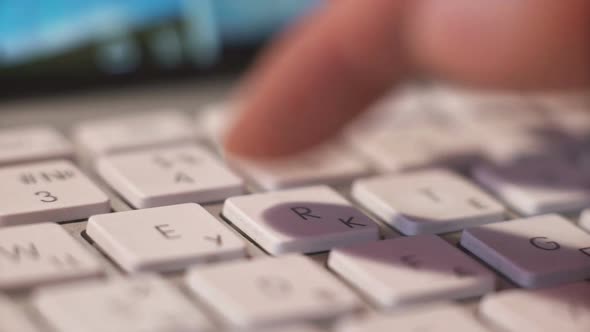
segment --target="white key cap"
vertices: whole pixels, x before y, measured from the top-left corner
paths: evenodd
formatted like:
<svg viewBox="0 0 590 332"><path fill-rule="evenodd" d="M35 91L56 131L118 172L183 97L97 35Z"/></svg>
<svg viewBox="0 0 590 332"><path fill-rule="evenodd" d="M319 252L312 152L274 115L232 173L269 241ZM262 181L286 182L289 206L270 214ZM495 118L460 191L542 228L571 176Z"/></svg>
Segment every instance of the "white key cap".
<svg viewBox="0 0 590 332"><path fill-rule="evenodd" d="M579 220L579 226L588 232L590 232L590 209L585 209L581 214Z"/></svg>
<svg viewBox="0 0 590 332"><path fill-rule="evenodd" d="M17 307L7 298L0 296L0 332L40 332L33 324L21 309Z"/></svg>
<svg viewBox="0 0 590 332"><path fill-rule="evenodd" d="M490 123L494 126L509 126L520 129L524 129L529 125L536 125L545 123L544 113L539 109L539 105L534 102L529 96L522 94L509 93L484 90L462 89L443 87L438 89L439 95L438 103L458 113L457 120L466 125L485 126Z"/></svg>
<svg viewBox="0 0 590 332"><path fill-rule="evenodd" d="M414 332L433 332L437 331L444 332L450 331L457 332L491 332L479 322L465 309L455 305L447 304L438 304L438 305L402 312L387 316L375 316L367 318L363 320L345 322L335 331L340 332L383 332L387 331Z"/></svg>
<svg viewBox="0 0 590 332"><path fill-rule="evenodd" d="M549 155L554 158L557 152L562 153L565 149L566 141L564 136L560 136L557 128L552 128L547 125L543 126L539 125L536 126L532 125L518 124L518 120L508 124L502 123L498 124L491 122L486 122L480 123L474 126L473 130L479 134L481 141L485 143L482 147L482 152L485 156L487 160L500 164L512 163L525 159L543 157ZM542 135L538 134L545 131L548 134ZM509 116L506 116L507 119L515 120Z"/></svg>
<svg viewBox="0 0 590 332"><path fill-rule="evenodd" d="M590 236L560 216L554 215L545 215L477 227L464 230L461 239L461 245L522 287L542 287L577 281L590 277Z"/></svg>
<svg viewBox="0 0 590 332"><path fill-rule="evenodd" d="M368 112L364 112L350 125L346 129L345 135L352 135L351 140L361 139L372 132L379 130L389 130L407 127L413 125L422 124L431 120L431 108L427 107L430 97L430 90L412 85L407 85L398 87L388 94L384 96L373 105Z"/></svg>
<svg viewBox="0 0 590 332"><path fill-rule="evenodd" d="M551 119L555 126L557 126L562 129L568 134L579 139L586 139L588 134L590 131L590 115L587 111L590 107L590 105L575 105L561 104L560 106L556 105L549 112Z"/></svg>
<svg viewBox="0 0 590 332"><path fill-rule="evenodd" d="M49 159L58 159L71 158L73 151L72 147L68 141L55 129L47 127L26 127L24 128L16 128L0 130L0 165L6 165L25 162L48 160Z"/></svg>
<svg viewBox="0 0 590 332"><path fill-rule="evenodd" d="M194 269L187 276L188 285L197 295L205 300L220 314L233 325L239 327L267 326L300 321L332 318L351 311L359 306L359 301L353 293L330 274L308 258L301 256L288 256L280 258L263 258L247 262L231 263Z"/></svg>
<svg viewBox="0 0 590 332"><path fill-rule="evenodd" d="M0 168L0 195L3 199L0 209L0 225L12 225L28 223L69 221L86 218L94 214L105 213L110 210L109 198L75 166L69 161L51 161L47 162Z"/></svg>
<svg viewBox="0 0 590 332"><path fill-rule="evenodd" d="M0 229L0 290L30 287L45 283L50 283L100 275L102 271L100 263L92 256L59 225L50 223L43 223L34 225L18 226Z"/></svg>
<svg viewBox="0 0 590 332"><path fill-rule="evenodd" d="M165 148L133 152L103 157L98 162L97 169L100 176L132 205L136 208L143 208L192 202L201 203L223 200L227 197L243 193L243 181L202 148L190 144L177 147Z"/></svg>
<svg viewBox="0 0 590 332"><path fill-rule="evenodd" d="M131 115L114 118L90 121L80 124L75 128L74 135L76 142L87 155L96 156L134 149L159 146L167 144L190 142L196 137L190 121L180 114L175 112L157 112Z"/></svg>
<svg viewBox="0 0 590 332"><path fill-rule="evenodd" d="M355 199L380 218L406 235L413 235L427 233L440 233L456 231L464 228L502 220L506 210L497 202L478 188L459 176L441 169L437 169L405 174L382 176L355 181L352 190L352 195Z"/></svg>
<svg viewBox="0 0 590 332"><path fill-rule="evenodd" d="M358 158L350 151L343 146L333 143L296 156L270 161L254 161L232 158L228 160L231 165L246 177L263 189L270 190L317 184L336 184L350 181L358 177L369 174L368 166Z"/></svg>
<svg viewBox="0 0 590 332"><path fill-rule="evenodd" d="M352 138L351 143L356 150L367 157L378 170L385 172L415 169L437 166L464 166L471 163L474 159L474 154L479 151L478 143L473 135L458 128L448 128L432 125L417 125L404 128L383 130L367 135L361 135L357 138Z"/></svg>
<svg viewBox="0 0 590 332"><path fill-rule="evenodd" d="M82 331L91 332L194 332L211 330L211 324L205 316L174 288L155 276L144 276L132 279L123 279L99 282L89 282L38 290L33 299L35 307L47 321L61 332L78 332Z"/></svg>
<svg viewBox="0 0 590 332"><path fill-rule="evenodd" d="M482 315L504 331L533 332L553 332L557 331L580 332L587 332L590 328L590 283L583 282L564 285L553 288L532 291L516 290L510 290L486 296L480 304L480 311Z"/></svg>
<svg viewBox="0 0 590 332"><path fill-rule="evenodd" d="M221 150L223 139L228 128L231 128L234 121L234 113L231 105L224 103L218 103L214 104L211 104L196 112L196 123L199 132L203 133L206 139L217 149Z"/></svg>
<svg viewBox="0 0 590 332"><path fill-rule="evenodd" d="M590 206L590 191L587 185L588 181L580 171L563 161L555 160L529 161L522 161L510 165L497 167L483 166L476 168L473 175L477 181L494 193L518 212L527 216L547 213L576 211Z"/></svg>
<svg viewBox="0 0 590 332"><path fill-rule="evenodd" d="M329 257L328 266L348 282L368 295L373 302L382 307L391 308L398 306L435 301L460 299L482 295L494 289L494 275L467 256L437 236L429 235L398 238L332 250Z"/></svg>
<svg viewBox="0 0 590 332"><path fill-rule="evenodd" d="M258 328L251 330L252 332L256 331L263 332L323 332L325 331L312 326L300 324L295 325L284 326L282 326L275 328L261 330Z"/></svg>
<svg viewBox="0 0 590 332"><path fill-rule="evenodd" d="M111 257L125 270L129 272L148 271L170 271L182 269L190 265L245 257L245 243L200 206L196 204L183 204L179 205L91 216L87 228L87 233L106 254Z"/></svg>
<svg viewBox="0 0 590 332"><path fill-rule="evenodd" d="M322 186L311 187L228 198L223 207L223 215L231 222L251 238L266 251L274 255L297 252L302 253L309 253L325 251L338 246L342 246L379 239L379 228L372 220L350 204L347 200L328 187Z"/></svg>

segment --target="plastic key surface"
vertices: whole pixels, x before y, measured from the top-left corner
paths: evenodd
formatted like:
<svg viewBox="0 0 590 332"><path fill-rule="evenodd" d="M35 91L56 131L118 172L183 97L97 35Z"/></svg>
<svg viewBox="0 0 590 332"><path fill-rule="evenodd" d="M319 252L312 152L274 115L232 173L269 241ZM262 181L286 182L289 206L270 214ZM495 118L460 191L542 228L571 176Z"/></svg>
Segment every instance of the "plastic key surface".
<svg viewBox="0 0 590 332"><path fill-rule="evenodd" d="M590 235L578 228L562 217L557 215L544 215L488 225L467 229L463 232L461 239L461 245L500 272L504 274L517 284L523 287L532 288L553 286L564 283L579 281L590 277Z"/></svg>
<svg viewBox="0 0 590 332"><path fill-rule="evenodd" d="M137 149L150 148L171 144L186 143L192 141L195 137L195 132L189 120L180 113L172 111L157 111L152 113L135 114L89 121L79 124L74 131L74 138L83 153L92 158L103 155Z"/></svg>
<svg viewBox="0 0 590 332"><path fill-rule="evenodd" d="M12 166L0 169L0 197L4 198L0 209L0 225L15 225L28 223L69 221L83 219L95 214L105 213L110 210L109 198L76 167L70 161L50 161L45 162Z"/></svg>
<svg viewBox="0 0 590 332"><path fill-rule="evenodd" d="M364 206L390 225L407 235L442 233L460 230L465 228L498 221L504 218L505 210L502 205L478 188L459 176L449 171L438 169L405 174L389 175L359 180L354 183L352 191L352 196Z"/></svg>
<svg viewBox="0 0 590 332"><path fill-rule="evenodd" d="M453 300L479 296L494 290L495 279L494 274L437 236L429 235L398 238L335 249L329 255L328 266L344 279L367 295L373 302L382 307L389 308L445 300Z"/></svg>
<svg viewBox="0 0 590 332"><path fill-rule="evenodd" d="M204 149L195 145L182 145L173 147L146 150L103 157L98 161L97 168L99 175L132 205L137 208L144 208L193 202L200 203L219 201L231 196L242 194L244 190L242 180Z"/></svg>
<svg viewBox="0 0 590 332"><path fill-rule="evenodd" d="M551 288L536 290L509 290L486 296L480 304L480 311L483 316L506 331L537 332L552 332L556 331L583 332L590 330L590 282L579 282Z"/></svg>
<svg viewBox="0 0 590 332"><path fill-rule="evenodd" d="M188 266L216 261L235 259L245 257L246 243L224 226L203 208L195 203L186 204L99 215L91 217L87 226L87 233L103 251L128 272L151 271L170 271L183 269Z"/></svg>
<svg viewBox="0 0 590 332"><path fill-rule="evenodd" d="M212 325L208 318L176 289L163 280L153 276L145 275L137 278L94 282L87 282L39 290L33 297L33 303L35 307L47 321L60 332L106 332L196 332L212 330Z"/></svg>
<svg viewBox="0 0 590 332"><path fill-rule="evenodd" d="M186 280L191 290L211 305L229 324L239 328L249 328L293 323L302 321L334 318L350 312L359 306L360 302L352 292L321 267L306 257L293 255L277 258L262 258L247 262L237 262L193 269L189 273Z"/></svg>
<svg viewBox="0 0 590 332"><path fill-rule="evenodd" d="M50 223L42 223L33 225L17 226L0 229L0 290L20 289L38 286L42 284L60 282L83 278L99 276L103 271L101 264L77 242L59 225Z"/></svg>
<svg viewBox="0 0 590 332"><path fill-rule="evenodd" d="M15 128L0 130L0 166L28 162L40 161L52 159L69 159L73 154L73 149L70 143L56 130L50 127L38 126L30 127Z"/></svg>
<svg viewBox="0 0 590 332"><path fill-rule="evenodd" d="M339 332L377 332L392 331L425 332L451 331L458 332L493 332L481 323L468 311L456 305L448 304L439 304L406 311L402 311L392 315L384 316L377 315L356 321L352 320L344 323L335 331Z"/></svg>
<svg viewBox="0 0 590 332"><path fill-rule="evenodd" d="M316 186L229 198L225 203L223 209L223 216L245 233L270 254L277 255L288 253L309 253L325 251L335 247L379 239L378 226L368 217L349 203L346 199L330 188L325 186Z"/></svg>

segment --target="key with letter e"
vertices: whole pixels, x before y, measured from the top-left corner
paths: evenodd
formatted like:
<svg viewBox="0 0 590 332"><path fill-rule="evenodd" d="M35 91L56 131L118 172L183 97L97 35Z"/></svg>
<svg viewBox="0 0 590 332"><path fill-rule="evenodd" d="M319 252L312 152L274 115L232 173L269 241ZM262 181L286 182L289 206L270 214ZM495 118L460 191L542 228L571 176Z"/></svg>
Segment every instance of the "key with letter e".
<svg viewBox="0 0 590 332"><path fill-rule="evenodd" d="M97 246L128 272L153 271L166 271L179 270L191 265L240 258L245 256L245 243L211 215L203 207L193 203L91 216L86 230L88 235L96 242Z"/></svg>

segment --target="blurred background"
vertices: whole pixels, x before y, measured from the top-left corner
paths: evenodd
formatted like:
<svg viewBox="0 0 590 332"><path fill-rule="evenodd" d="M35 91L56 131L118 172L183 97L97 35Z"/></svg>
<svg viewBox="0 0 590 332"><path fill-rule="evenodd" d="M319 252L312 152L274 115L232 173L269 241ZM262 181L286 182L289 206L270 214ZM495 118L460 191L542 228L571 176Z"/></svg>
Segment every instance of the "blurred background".
<svg viewBox="0 0 590 332"><path fill-rule="evenodd" d="M128 0L124 1L106 0L0 0L0 83L5 88L0 90L0 97L9 98L37 95L107 86L135 84L157 81L202 78L206 79L214 75L232 75L246 68L262 45L285 26L318 5L322 0Z"/></svg>

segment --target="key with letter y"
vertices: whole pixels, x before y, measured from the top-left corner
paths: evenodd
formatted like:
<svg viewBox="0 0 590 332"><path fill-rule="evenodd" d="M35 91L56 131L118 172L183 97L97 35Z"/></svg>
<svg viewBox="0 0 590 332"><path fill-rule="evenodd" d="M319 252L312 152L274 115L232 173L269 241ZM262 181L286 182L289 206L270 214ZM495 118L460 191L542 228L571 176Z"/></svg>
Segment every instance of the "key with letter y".
<svg viewBox="0 0 590 332"><path fill-rule="evenodd" d="M190 265L240 258L245 256L245 243L219 222L202 207L193 203L123 212L92 216L89 220L86 233L95 241L99 248L114 260L125 270L129 272L150 271L166 271L179 270Z"/></svg>

